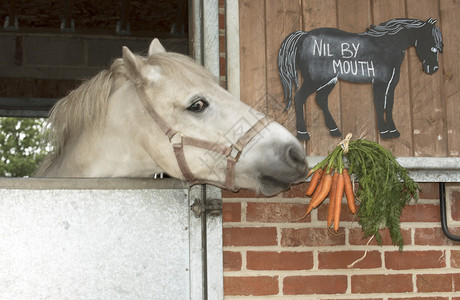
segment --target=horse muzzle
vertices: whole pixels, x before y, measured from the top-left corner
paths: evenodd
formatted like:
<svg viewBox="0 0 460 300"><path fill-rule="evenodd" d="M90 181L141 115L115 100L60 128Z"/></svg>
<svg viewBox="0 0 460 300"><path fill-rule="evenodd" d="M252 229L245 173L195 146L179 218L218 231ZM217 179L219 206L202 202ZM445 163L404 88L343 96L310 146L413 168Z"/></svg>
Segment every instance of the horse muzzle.
<svg viewBox="0 0 460 300"><path fill-rule="evenodd" d="M303 182L306 178L308 170L308 165L303 147L296 143L280 146L285 148L278 152L278 158L270 161L269 163L259 165L259 172L260 192L266 196L273 196L280 192L288 189L293 184Z"/></svg>
<svg viewBox="0 0 460 300"><path fill-rule="evenodd" d="M430 75L433 74L438 71L439 67L438 65L432 65L424 63L423 64L423 71Z"/></svg>

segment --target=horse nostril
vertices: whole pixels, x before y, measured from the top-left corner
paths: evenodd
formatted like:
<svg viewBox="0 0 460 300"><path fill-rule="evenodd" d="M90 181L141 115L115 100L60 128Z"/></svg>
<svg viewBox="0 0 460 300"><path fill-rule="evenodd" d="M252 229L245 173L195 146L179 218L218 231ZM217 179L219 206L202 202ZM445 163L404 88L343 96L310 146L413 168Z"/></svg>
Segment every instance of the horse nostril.
<svg viewBox="0 0 460 300"><path fill-rule="evenodd" d="M298 169L303 169L307 167L306 157L303 148L294 146L288 146L286 150L286 160L289 165L293 168Z"/></svg>

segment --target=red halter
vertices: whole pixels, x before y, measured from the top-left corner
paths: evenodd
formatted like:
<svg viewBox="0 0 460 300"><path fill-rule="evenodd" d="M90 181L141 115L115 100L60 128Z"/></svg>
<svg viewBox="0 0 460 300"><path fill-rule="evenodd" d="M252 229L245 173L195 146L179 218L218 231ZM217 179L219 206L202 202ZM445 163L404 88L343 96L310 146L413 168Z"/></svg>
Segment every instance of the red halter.
<svg viewBox="0 0 460 300"><path fill-rule="evenodd" d="M137 91L140 99L144 107L154 121L160 128L168 138L173 148L176 158L178 164L183 176L191 185L208 183L216 186L234 191L238 190L235 186L235 166L238 161L245 146L263 129L273 121L266 115L257 122L242 136L233 144L229 146L222 144L207 141L195 138L186 137L180 132L175 130L158 115L150 104L144 89L138 86ZM192 173L187 163L184 152L184 146L188 146L195 147L212 151L227 157L226 177L224 185L222 184L198 178Z"/></svg>

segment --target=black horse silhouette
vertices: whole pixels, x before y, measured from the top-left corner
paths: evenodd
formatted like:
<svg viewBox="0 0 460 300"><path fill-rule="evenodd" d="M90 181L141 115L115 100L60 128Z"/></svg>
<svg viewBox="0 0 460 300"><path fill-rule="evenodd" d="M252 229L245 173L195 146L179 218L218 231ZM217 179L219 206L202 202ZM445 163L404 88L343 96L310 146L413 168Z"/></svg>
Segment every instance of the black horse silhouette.
<svg viewBox="0 0 460 300"><path fill-rule="evenodd" d="M432 74L438 70L438 53L443 51L442 35L439 28L435 26L436 20L431 18L426 21L414 19L393 19L376 26L372 26L363 33L351 33L332 28L320 28L306 32L302 31L297 31L288 35L281 44L278 57L278 66L285 96L283 101L287 102L286 111L290 108L292 101L292 89L297 90L299 86L297 72L298 67L303 77L303 84L296 93L294 99L296 115L297 136L299 140L306 140L310 138L306 127L303 106L309 96L316 91L316 101L322 110L324 115L326 125L329 129L332 136L342 136L328 108L328 95L334 87L338 79L361 83L372 83L377 120L377 125L382 138L395 138L400 136L393 120L392 114L394 99L394 91L400 77L400 67L404 58L405 50L411 46L415 46L417 54L422 62L424 71L428 74Z"/></svg>

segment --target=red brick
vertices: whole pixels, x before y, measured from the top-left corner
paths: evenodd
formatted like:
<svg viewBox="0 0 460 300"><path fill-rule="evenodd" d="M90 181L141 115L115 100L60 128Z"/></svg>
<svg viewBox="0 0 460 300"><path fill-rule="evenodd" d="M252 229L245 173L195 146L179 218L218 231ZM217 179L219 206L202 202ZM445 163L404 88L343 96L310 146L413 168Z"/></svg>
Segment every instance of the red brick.
<svg viewBox="0 0 460 300"><path fill-rule="evenodd" d="M237 271L241 270L242 264L242 259L241 254L240 252L224 251L223 252L223 265L224 271Z"/></svg>
<svg viewBox="0 0 460 300"><path fill-rule="evenodd" d="M263 251L247 251L247 269L252 270L307 270L312 269L313 265L313 256L312 252L291 252L283 251L285 252Z"/></svg>
<svg viewBox="0 0 460 300"><path fill-rule="evenodd" d="M277 233L275 227L263 227L259 228L251 227L233 227L229 228L223 228L223 246L270 246L277 245Z"/></svg>
<svg viewBox="0 0 460 300"><path fill-rule="evenodd" d="M285 247L312 246L330 246L345 245L345 235L340 228L338 234L331 233L327 228L304 228L298 229L290 228L282 229L281 245Z"/></svg>
<svg viewBox="0 0 460 300"><path fill-rule="evenodd" d="M418 183L421 190L419 193L419 198L422 199L435 199L439 200L439 183Z"/></svg>
<svg viewBox="0 0 460 300"><path fill-rule="evenodd" d="M305 197L305 192L307 188L308 183L300 183L302 184L297 184L290 187L290 189L282 193L282 197L285 198L305 198L305 201L308 202L306 196Z"/></svg>
<svg viewBox="0 0 460 300"><path fill-rule="evenodd" d="M347 204L342 202L341 209L340 221L356 221L357 223L357 217L356 215L351 213ZM329 204L328 202L324 202L324 203L320 205L317 209L318 209L318 220L323 221L327 221L327 219Z"/></svg>
<svg viewBox="0 0 460 300"><path fill-rule="evenodd" d="M372 274L368 274L366 275L355 275L351 277L351 289L352 293L396 293L413 292L412 275L408 274L394 274L390 275Z"/></svg>
<svg viewBox="0 0 460 300"><path fill-rule="evenodd" d="M284 279L283 284L283 294L286 295L319 294L342 294L346 292L347 286L347 276L345 275L327 276L329 275L314 275L310 276L289 276Z"/></svg>
<svg viewBox="0 0 460 300"><path fill-rule="evenodd" d="M366 245L371 237L364 237L363 232L361 228L350 228L349 233L349 241L350 245ZM393 245L388 229L381 229L379 232L382 238L382 245ZM404 241L404 245L410 244L411 238L411 234L410 230L402 229L400 230ZM376 239L374 237L368 245L377 245Z"/></svg>
<svg viewBox="0 0 460 300"><path fill-rule="evenodd" d="M225 19L225 14L223 13L219 13L219 29L224 29L226 24Z"/></svg>
<svg viewBox="0 0 460 300"><path fill-rule="evenodd" d="M290 222L301 217L305 214L307 208L307 204L289 203L281 203L267 202L261 203L249 202L247 205L246 220L249 222L278 223L286 223ZM310 222L311 219L310 214L301 220L296 222Z"/></svg>
<svg viewBox="0 0 460 300"><path fill-rule="evenodd" d="M251 190L241 189L241 190L237 192L233 192L226 190L222 190L222 198L265 198L264 196L255 192Z"/></svg>
<svg viewBox="0 0 460 300"><path fill-rule="evenodd" d="M222 214L223 222L241 222L241 203L239 202L233 203L229 202L227 203L224 202L222 207L223 211L223 216Z"/></svg>
<svg viewBox="0 0 460 300"><path fill-rule="evenodd" d="M455 242L447 238L440 227L434 228L415 228L414 241L416 245L437 245L435 246L444 245L460 245L460 242ZM449 230L452 234L459 235L460 233L460 228L449 228Z"/></svg>
<svg viewBox="0 0 460 300"><path fill-rule="evenodd" d="M409 269L440 268L446 267L445 257L445 253L442 251L431 250L433 251L397 251L385 252L385 267L388 269L400 270Z"/></svg>
<svg viewBox="0 0 460 300"><path fill-rule="evenodd" d="M401 222L440 222L440 209L439 205L431 204L417 204L415 205L407 205L403 208L401 216Z"/></svg>
<svg viewBox="0 0 460 300"><path fill-rule="evenodd" d="M451 206L452 218L456 221L460 221L460 192L458 191L452 191L451 196L448 200Z"/></svg>
<svg viewBox="0 0 460 300"><path fill-rule="evenodd" d="M460 250L451 250L451 266L454 268L460 268Z"/></svg>
<svg viewBox="0 0 460 300"><path fill-rule="evenodd" d="M418 274L416 277L416 284L418 292L450 292L455 291L453 284L454 277L459 277L459 274ZM456 288L458 289L460 286ZM459 280L460 283L460 277Z"/></svg>
<svg viewBox="0 0 460 300"><path fill-rule="evenodd" d="M219 64L219 70L220 76L226 76L226 58L224 57L220 57L219 60L220 61Z"/></svg>
<svg viewBox="0 0 460 300"><path fill-rule="evenodd" d="M278 285L278 277L263 276L251 277L229 277L227 275L224 279L224 294L227 296L261 296L274 295L279 293Z"/></svg>
<svg viewBox="0 0 460 300"><path fill-rule="evenodd" d="M318 258L319 262L318 267L320 269L347 269L349 264L351 264L364 255L364 251L334 251L332 252L318 252ZM380 251L368 251L365 258L361 261L357 263L353 266L353 269L360 269L379 268L382 266L381 255Z"/></svg>

